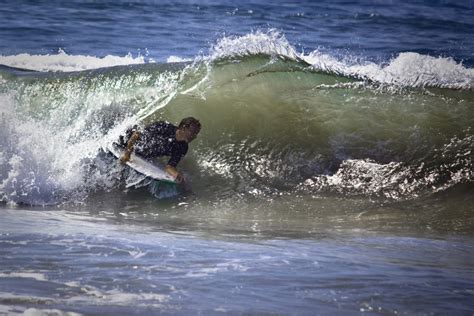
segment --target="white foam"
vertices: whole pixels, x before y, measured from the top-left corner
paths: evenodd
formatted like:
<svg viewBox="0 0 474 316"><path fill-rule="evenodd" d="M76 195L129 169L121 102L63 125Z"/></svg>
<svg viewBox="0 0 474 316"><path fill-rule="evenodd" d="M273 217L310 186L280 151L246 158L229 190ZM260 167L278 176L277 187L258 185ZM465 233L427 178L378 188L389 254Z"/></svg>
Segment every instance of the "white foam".
<svg viewBox="0 0 474 316"><path fill-rule="evenodd" d="M28 316L80 316L83 315L78 313L72 312L67 312L56 309L42 309L30 308L26 310L25 310L23 314L23 315Z"/></svg>
<svg viewBox="0 0 474 316"><path fill-rule="evenodd" d="M46 281L48 280L44 274L36 272L30 272L26 271L24 272L18 272L4 273L0 273L0 278L26 278L33 279L37 281Z"/></svg>
<svg viewBox="0 0 474 316"><path fill-rule="evenodd" d="M9 306L2 304L0 304L0 315L10 315L8 316L17 315L21 315L18 310L15 306Z"/></svg>
<svg viewBox="0 0 474 316"><path fill-rule="evenodd" d="M130 304L134 304L138 306L143 305L158 307L161 307L163 303L169 302L170 297L169 295L154 293L131 293L123 292L118 289L106 290L102 290L92 286L84 286L80 288L84 296L71 297L68 301L69 303L76 302L91 302L102 305L110 305L126 306Z"/></svg>
<svg viewBox="0 0 474 316"><path fill-rule="evenodd" d="M190 271L186 273L186 277L195 278L202 278L207 277L214 274L221 273L225 273L231 271L245 272L250 268L242 264L241 264L239 259L234 260L229 260L229 261L217 264L211 267L200 267L194 270Z"/></svg>
<svg viewBox="0 0 474 316"><path fill-rule="evenodd" d="M460 63L458 63L451 58L436 57L410 52L401 53L390 61L387 65L380 65L370 62L352 64L340 61L329 55L316 51L306 56L301 57L313 66L317 70L327 71L343 75L356 77L370 80L381 83L390 84L407 87L435 87L465 89L472 89L474 86L474 69L466 68Z"/></svg>
<svg viewBox="0 0 474 316"><path fill-rule="evenodd" d="M258 31L241 36L225 36L219 40L216 44L211 47L210 52L210 56L213 60L227 57L253 55L261 54L274 55L283 55L295 59L299 57L299 55L293 47L282 34L271 28L268 32Z"/></svg>
<svg viewBox="0 0 474 316"><path fill-rule="evenodd" d="M435 57L414 52L405 52L401 53L387 63L377 63L361 60L348 54L343 58L336 58L330 54L315 50L309 53L298 52L280 32L271 29L267 31L257 31L241 36L225 36L212 46L208 58L211 60L261 54L273 56L280 55L291 59L304 61L317 70L345 76L349 76L380 83L406 87L434 87L464 89L474 89L474 69L468 68L449 57Z"/></svg>
<svg viewBox="0 0 474 316"><path fill-rule="evenodd" d="M50 167L61 148L64 148L64 141L61 134L51 133L51 128L35 121L23 121L9 106L12 101L9 96L1 96L0 101L5 107L1 114L6 119L4 125L0 124L0 129L3 134L2 136L7 145L4 154L4 158L0 166L0 170L7 171L6 176L0 183L0 197L7 201L20 202L28 202L32 204L45 204L51 197L58 188L58 181L53 176ZM57 170L57 174L61 175L65 174L63 170ZM75 174L79 173L76 167Z"/></svg>
<svg viewBox="0 0 474 316"><path fill-rule="evenodd" d="M417 197L427 188L434 192L442 191L454 185L467 180L472 181L474 174L472 168L466 167L470 162L471 151L470 149L474 139L470 136L462 139L454 138L443 147L443 151L448 152L455 150L458 158L455 162L450 164L450 170L446 172L442 169L433 169L425 167L423 163L416 167L408 166L401 162L378 163L368 159L348 159L343 161L335 175L322 175L306 180L301 186L318 191L329 189L340 193L351 194L377 195L393 199L404 199ZM440 183L440 178L448 178Z"/></svg>
<svg viewBox="0 0 474 316"><path fill-rule="evenodd" d="M117 177L111 170L98 169L84 177L84 166L96 157L98 151L117 139L124 130L167 104L175 96L179 82L179 72L158 74L152 87L141 87L142 83L150 81L150 75L135 76L130 80L100 80L99 84L88 90L82 81L65 83L57 89L44 83L33 84L17 98L17 90L13 89L4 94L0 94L0 134L2 134L1 146L5 145L0 158L0 172L5 175L0 181L0 201L41 205L60 202L66 195L68 200L80 201L86 194L86 190L93 187L114 187ZM121 111L130 109L133 98L142 98L147 103L138 110L137 116L130 115L124 118L117 119L115 127L110 130L107 135L102 135L101 126L106 117L101 111L120 116ZM25 113L18 109L34 107L40 102L42 110L38 112L31 111L34 118L24 117L30 112ZM140 87L135 90L130 87ZM110 164L109 168L116 168Z"/></svg>
<svg viewBox="0 0 474 316"><path fill-rule="evenodd" d="M6 56L0 56L0 63L7 66L25 69L40 71L65 72L76 71L131 64L142 64L146 62L145 57L141 56L133 57L130 53L124 56L120 56L108 55L104 57L98 57L86 55L70 55L60 49L57 54L33 55L25 53L16 55Z"/></svg>
<svg viewBox="0 0 474 316"><path fill-rule="evenodd" d="M167 63L186 62L189 62L193 60L191 59L172 55L167 58Z"/></svg>
<svg viewBox="0 0 474 316"><path fill-rule="evenodd" d="M139 301L156 301L160 303L164 303L170 300L168 295L152 293L125 293L118 290L112 290L104 292L104 297L108 302L119 305L125 305Z"/></svg>

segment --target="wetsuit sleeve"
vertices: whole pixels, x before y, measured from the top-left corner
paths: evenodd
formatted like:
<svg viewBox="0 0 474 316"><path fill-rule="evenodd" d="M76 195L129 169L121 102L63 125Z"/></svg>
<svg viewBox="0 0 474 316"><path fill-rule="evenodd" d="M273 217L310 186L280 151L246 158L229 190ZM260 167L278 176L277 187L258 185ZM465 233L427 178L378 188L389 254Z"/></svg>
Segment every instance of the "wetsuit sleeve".
<svg viewBox="0 0 474 316"><path fill-rule="evenodd" d="M176 168L178 164L182 158L187 152L188 147L187 146L178 146L174 148L173 148L172 152L171 157L168 162L168 166L169 165Z"/></svg>
<svg viewBox="0 0 474 316"><path fill-rule="evenodd" d="M137 131L138 132L140 131L138 125L134 125L126 130L125 135L120 135L119 138L119 145L123 147L127 146L128 141L133 133Z"/></svg>

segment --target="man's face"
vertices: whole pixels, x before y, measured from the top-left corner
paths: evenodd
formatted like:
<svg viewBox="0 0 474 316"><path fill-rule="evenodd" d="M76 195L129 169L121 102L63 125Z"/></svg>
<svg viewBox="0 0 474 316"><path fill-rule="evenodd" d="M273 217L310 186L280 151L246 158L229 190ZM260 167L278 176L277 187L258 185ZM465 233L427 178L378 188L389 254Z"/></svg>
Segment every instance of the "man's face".
<svg viewBox="0 0 474 316"><path fill-rule="evenodd" d="M199 131L192 127L186 127L188 128L184 128L184 134L183 132L185 139L186 137L187 142L189 143L194 140L199 132Z"/></svg>

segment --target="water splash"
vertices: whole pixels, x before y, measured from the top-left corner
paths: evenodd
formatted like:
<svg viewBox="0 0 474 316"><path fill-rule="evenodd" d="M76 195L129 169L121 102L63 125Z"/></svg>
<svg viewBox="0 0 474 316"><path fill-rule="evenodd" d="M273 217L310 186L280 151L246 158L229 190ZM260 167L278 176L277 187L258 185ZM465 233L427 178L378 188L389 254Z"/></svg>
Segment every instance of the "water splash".
<svg viewBox="0 0 474 316"><path fill-rule="evenodd" d="M379 83L407 87L432 87L458 89L474 89L474 69L468 68L449 57L435 57L412 52L403 52L388 62L379 64L349 55L339 58L328 53L324 53L319 50L315 50L309 53L300 52L287 40L283 34L273 29L266 31L257 31L241 36L224 36L211 47L208 58L215 60L263 54L273 56L283 56L292 60L305 62L316 70L344 76L354 77Z"/></svg>

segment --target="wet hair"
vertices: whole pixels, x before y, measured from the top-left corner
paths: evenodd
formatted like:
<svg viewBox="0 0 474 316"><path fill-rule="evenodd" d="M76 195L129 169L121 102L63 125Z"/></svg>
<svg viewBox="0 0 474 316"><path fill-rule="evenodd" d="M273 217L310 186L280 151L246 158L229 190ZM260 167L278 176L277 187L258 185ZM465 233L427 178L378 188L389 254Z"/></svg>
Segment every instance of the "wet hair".
<svg viewBox="0 0 474 316"><path fill-rule="evenodd" d="M196 133L196 134L200 131L201 127L199 120L198 120L193 117L188 117L183 119L182 119L178 127L179 129L186 128L193 128Z"/></svg>

